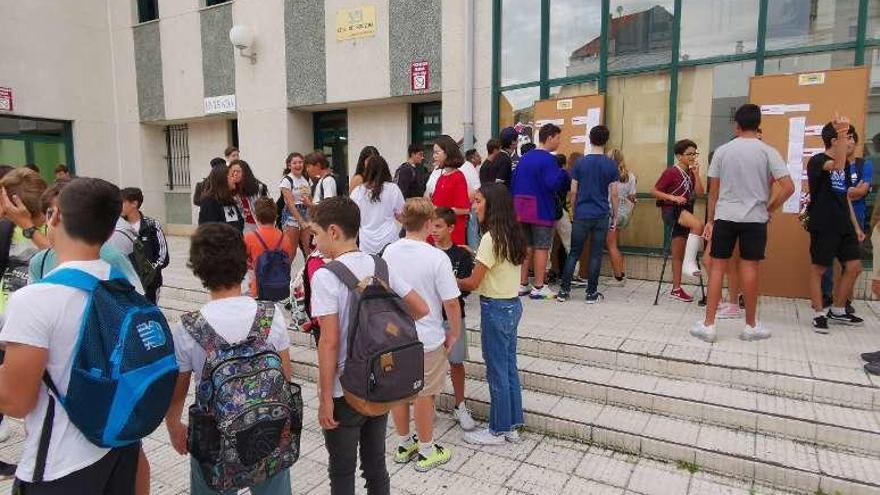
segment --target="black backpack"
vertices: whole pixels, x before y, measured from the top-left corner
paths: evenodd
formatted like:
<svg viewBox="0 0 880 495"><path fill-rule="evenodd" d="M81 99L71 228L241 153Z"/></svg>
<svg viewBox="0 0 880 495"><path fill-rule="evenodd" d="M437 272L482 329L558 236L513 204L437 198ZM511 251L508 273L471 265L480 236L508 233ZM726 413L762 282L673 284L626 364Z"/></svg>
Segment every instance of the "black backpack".
<svg viewBox="0 0 880 495"><path fill-rule="evenodd" d="M130 233L123 230L116 230L132 242L133 252L128 256L144 288L151 287L156 280L159 272L158 267L154 265L150 259L147 247L141 240L139 236L131 236Z"/></svg>
<svg viewBox="0 0 880 495"><path fill-rule="evenodd" d="M276 228L281 229L283 228L282 223L282 212L287 209L285 199L282 191L279 189L279 196L276 201L276 209L277 213L275 223ZM287 179L290 183L291 191L293 187L293 181L289 176L285 175L284 179Z"/></svg>

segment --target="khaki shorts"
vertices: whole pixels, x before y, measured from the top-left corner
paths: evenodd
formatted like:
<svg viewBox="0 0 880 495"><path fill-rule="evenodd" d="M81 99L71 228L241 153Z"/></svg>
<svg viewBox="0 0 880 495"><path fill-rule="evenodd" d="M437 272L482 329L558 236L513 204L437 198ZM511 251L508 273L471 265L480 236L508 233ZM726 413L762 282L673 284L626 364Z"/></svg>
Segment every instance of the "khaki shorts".
<svg viewBox="0 0 880 495"><path fill-rule="evenodd" d="M424 386L418 395L421 397L433 396L438 395L442 392L449 366L445 348L443 346L433 351L425 353L424 370L425 373Z"/></svg>

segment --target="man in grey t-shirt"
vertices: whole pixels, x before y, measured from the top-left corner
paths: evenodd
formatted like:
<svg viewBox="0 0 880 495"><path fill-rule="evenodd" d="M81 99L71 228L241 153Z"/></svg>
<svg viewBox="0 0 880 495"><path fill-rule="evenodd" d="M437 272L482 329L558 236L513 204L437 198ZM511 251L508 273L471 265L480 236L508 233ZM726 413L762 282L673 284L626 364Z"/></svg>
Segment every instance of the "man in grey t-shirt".
<svg viewBox="0 0 880 495"><path fill-rule="evenodd" d="M758 264L764 257L767 238L767 225L770 213L782 205L794 192L794 185L785 163L779 153L758 138L761 117L760 108L752 103L739 108L735 115L735 130L738 137L716 150L708 172L710 193L707 210L709 220L706 225L704 236L711 241L711 264L705 319L697 323L691 331L692 335L710 343L716 340L715 317L721 297L723 278L737 242L740 250L739 275L746 307L746 325L740 335L741 340L757 340L769 338L771 333L756 321L758 278ZM779 185L778 192L771 197L771 184L774 179Z"/></svg>

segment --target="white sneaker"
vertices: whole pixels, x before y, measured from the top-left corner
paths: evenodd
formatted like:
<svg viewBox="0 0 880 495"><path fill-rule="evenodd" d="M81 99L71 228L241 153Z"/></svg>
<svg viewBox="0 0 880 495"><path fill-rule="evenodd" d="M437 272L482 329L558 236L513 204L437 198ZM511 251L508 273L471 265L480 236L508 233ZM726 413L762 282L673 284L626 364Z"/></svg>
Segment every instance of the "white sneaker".
<svg viewBox="0 0 880 495"><path fill-rule="evenodd" d="M519 290L518 294L520 297L529 295L531 293L532 289L528 284L524 285L521 284Z"/></svg>
<svg viewBox="0 0 880 495"><path fill-rule="evenodd" d="M476 428L476 424L464 402L462 402L453 412L455 417L464 431L471 431Z"/></svg>
<svg viewBox="0 0 880 495"><path fill-rule="evenodd" d="M741 340L748 341L754 341L768 339L771 337L771 332L764 327L757 321L755 327L750 327L747 323L744 327L739 337Z"/></svg>
<svg viewBox="0 0 880 495"><path fill-rule="evenodd" d="M698 321L690 331L691 335L699 339L709 343L714 343L716 340L716 331L714 325L710 326L706 326L703 321Z"/></svg>
<svg viewBox="0 0 880 495"><path fill-rule="evenodd" d="M515 429L508 432L503 435L506 441L515 444L521 444L524 440L520 435L518 430Z"/></svg>
<svg viewBox="0 0 880 495"><path fill-rule="evenodd" d="M540 289L532 288L529 294L529 298L533 300L551 300L555 298L556 294L551 291L547 285L545 285Z"/></svg>
<svg viewBox="0 0 880 495"><path fill-rule="evenodd" d="M0 443L5 442L11 437L11 433L8 422L9 422L8 418L4 416L0 424Z"/></svg>
<svg viewBox="0 0 880 495"><path fill-rule="evenodd" d="M466 432L463 436L463 438L466 443L478 445L501 445L506 443L505 435L496 435L486 428L474 431Z"/></svg>

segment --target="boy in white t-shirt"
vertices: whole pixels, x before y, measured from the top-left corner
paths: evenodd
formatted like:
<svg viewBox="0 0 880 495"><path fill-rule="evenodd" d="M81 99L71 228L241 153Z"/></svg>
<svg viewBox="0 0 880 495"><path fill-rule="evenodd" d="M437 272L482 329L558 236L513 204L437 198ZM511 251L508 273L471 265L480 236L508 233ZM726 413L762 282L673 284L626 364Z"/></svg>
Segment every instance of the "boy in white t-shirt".
<svg viewBox="0 0 880 495"><path fill-rule="evenodd" d="M425 472L449 461L452 454L451 450L434 443L433 430L435 396L441 393L449 366L447 353L461 334L461 310L458 299L460 293L450 260L444 252L430 245L426 241L433 228L434 206L426 198L411 198L406 201L401 218L407 236L388 246L383 255L391 272L397 272L426 302L430 310L429 315L416 322L416 330L425 350L424 386L414 403L414 414L418 438L410 434L410 405L400 405L391 410L400 442L394 457L395 462L401 464L416 459L415 470ZM443 325L443 310L449 319L450 331L446 332Z"/></svg>
<svg viewBox="0 0 880 495"><path fill-rule="evenodd" d="M6 348L5 360L0 369L0 412L25 419L26 436L13 492L23 494L63 494L134 495L140 443L113 449L101 448L90 442L70 420L63 407L55 407L50 440L44 466L39 466L37 460L42 428L49 404L49 393L41 379L47 372L62 395L67 393L74 354L88 297L87 292L55 284L31 284L15 292L8 303L5 322L0 337ZM110 277L111 266L99 257L101 247L111 234L121 211L120 190L102 179L78 178L68 184L60 195L59 208L50 215L48 224L52 231L60 268L76 268L104 281Z"/></svg>
<svg viewBox="0 0 880 495"><path fill-rule="evenodd" d="M343 396L340 378L346 360L350 310L350 294L348 289L330 270L320 269L312 276L311 316L319 318L321 335L318 345L319 373L319 403L318 420L324 430L325 446L329 455L330 493L353 493L358 453L360 451L362 476L366 480L367 494L389 494L390 481L385 461L385 447L387 414L376 417L363 416L349 406ZM318 250L327 257L342 262L360 280L375 274L375 262L372 257L359 251L356 243L360 222L360 213L356 204L347 197L326 198L314 208L312 220ZM429 311L425 301L394 271L389 270L390 288L402 298L414 320L424 317Z"/></svg>

